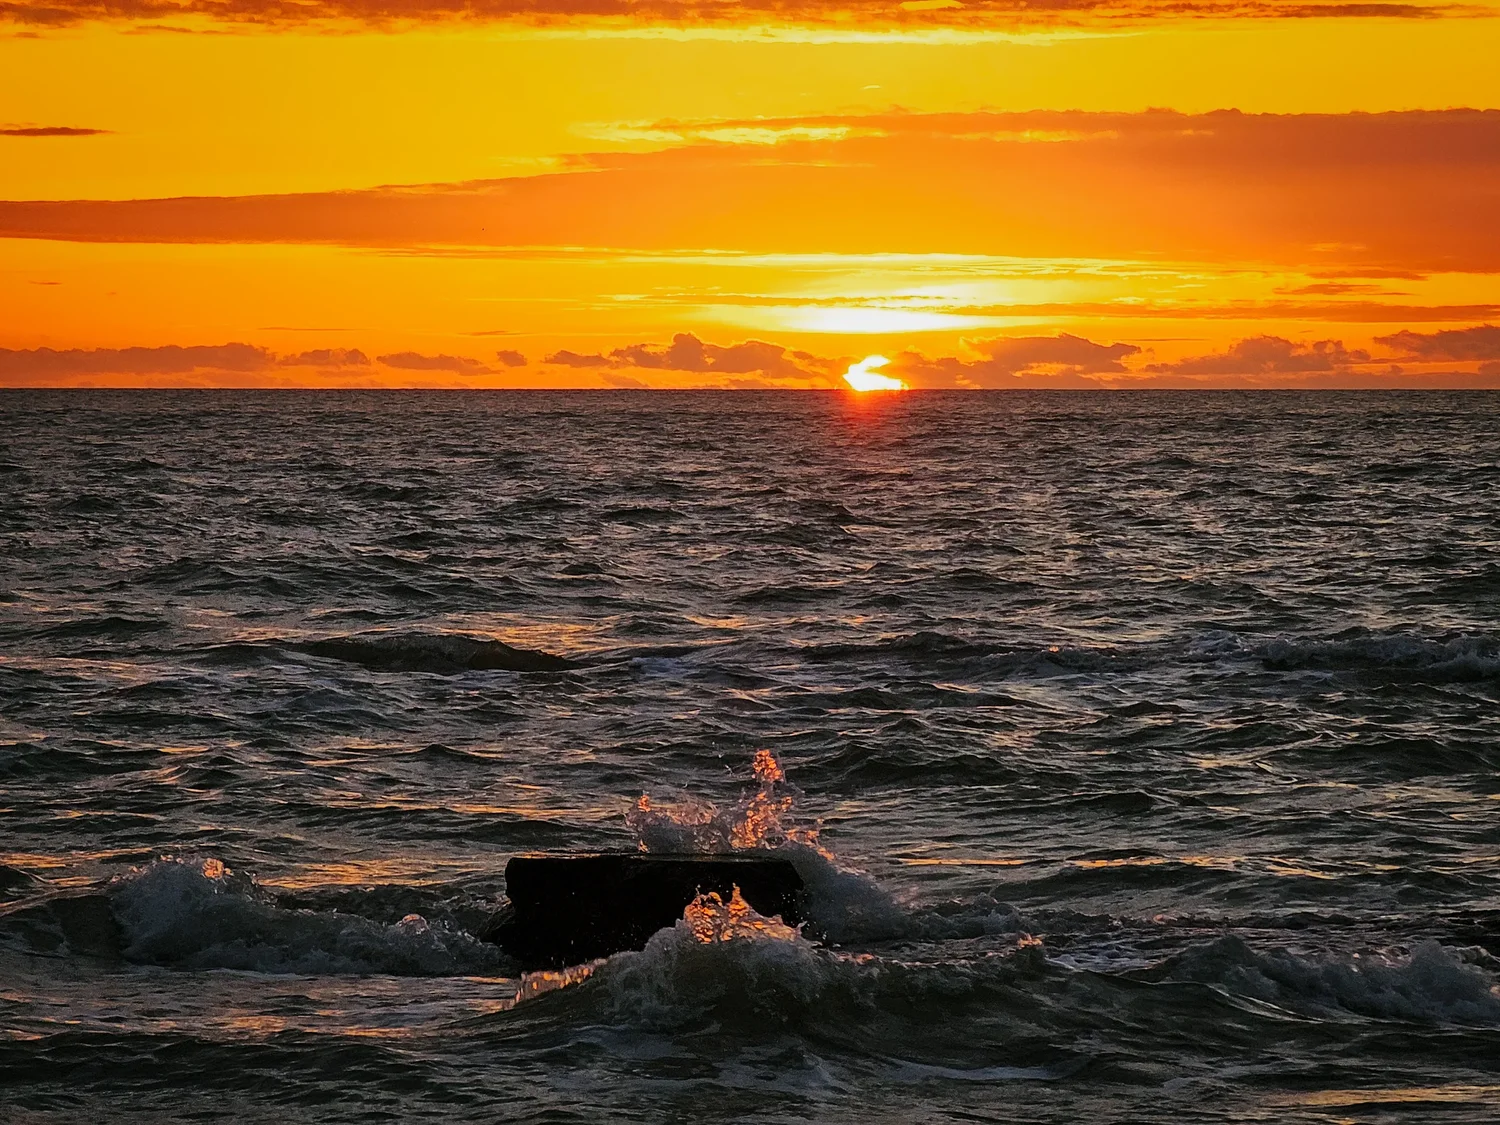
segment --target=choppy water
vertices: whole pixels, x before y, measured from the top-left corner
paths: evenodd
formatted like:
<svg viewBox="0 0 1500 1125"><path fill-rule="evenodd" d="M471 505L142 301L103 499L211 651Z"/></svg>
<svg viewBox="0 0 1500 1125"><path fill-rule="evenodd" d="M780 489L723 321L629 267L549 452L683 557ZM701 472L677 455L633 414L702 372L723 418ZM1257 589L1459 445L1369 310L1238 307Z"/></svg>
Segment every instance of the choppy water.
<svg viewBox="0 0 1500 1125"><path fill-rule="evenodd" d="M1500 1112L1500 395L913 395L861 401L833 395L76 393L0 395L0 901L0 1116L12 1121L191 1120L1476 1121ZM750 816L760 845L788 848L815 888L814 921L802 936L731 929L704 945L686 923L576 979L526 981L472 933L503 896L502 864L516 851L680 845ZM764 747L789 779L757 791L749 763ZM654 812L625 819L645 792Z"/></svg>

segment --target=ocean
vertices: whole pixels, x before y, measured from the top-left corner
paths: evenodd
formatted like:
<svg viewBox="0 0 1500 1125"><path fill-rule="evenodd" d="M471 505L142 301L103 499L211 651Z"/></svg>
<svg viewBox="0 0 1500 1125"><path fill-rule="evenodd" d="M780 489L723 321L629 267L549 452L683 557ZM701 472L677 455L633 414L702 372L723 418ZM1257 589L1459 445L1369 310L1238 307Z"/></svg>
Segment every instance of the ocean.
<svg viewBox="0 0 1500 1125"><path fill-rule="evenodd" d="M1500 395L1483 393L315 393L8 391L0 399L0 1112L6 1123L209 1121L1472 1122L1500 1115ZM770 851L793 860L809 888L801 931L702 904L643 949L561 972L527 975L476 933L502 901L513 854L634 849Z"/></svg>

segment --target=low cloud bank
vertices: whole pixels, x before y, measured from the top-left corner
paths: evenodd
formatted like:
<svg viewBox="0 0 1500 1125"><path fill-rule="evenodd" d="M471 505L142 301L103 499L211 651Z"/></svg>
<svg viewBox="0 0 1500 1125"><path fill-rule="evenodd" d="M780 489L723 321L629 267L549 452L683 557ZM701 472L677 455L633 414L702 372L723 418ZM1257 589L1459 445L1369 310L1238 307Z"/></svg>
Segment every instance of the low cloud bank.
<svg viewBox="0 0 1500 1125"><path fill-rule="evenodd" d="M124 379L137 378L144 382L180 377L187 383L270 386L319 374L360 377L378 384L385 368L389 371L473 375L493 373L494 369L480 361L466 357L405 352L382 355L373 360L361 349L327 348L284 354L256 345L235 342L219 345L168 345L148 347L73 349L0 349L0 384L46 385L52 381L63 384L101 377L117 385ZM517 352L500 353L505 366L525 365L525 357Z"/></svg>
<svg viewBox="0 0 1500 1125"><path fill-rule="evenodd" d="M1484 325L1426 333L1404 330L1374 339L1387 355L1334 340L1298 341L1267 334L1241 339L1220 350L1162 362L1137 343L1095 341L1070 333L966 339L954 354L932 356L914 348L892 353L882 371L917 389L1343 388L1500 389L1500 327ZM331 348L279 354L261 346L236 342L214 345L73 349L0 349L0 386L130 385L277 386L507 386L529 359L520 351L497 350L493 364L468 356L402 351L371 356L358 348ZM677 388L788 389L843 388L843 373L866 354L822 355L759 339L718 345L683 331L664 343L643 341L592 354L560 349L543 358L529 385L579 381L625 389Z"/></svg>

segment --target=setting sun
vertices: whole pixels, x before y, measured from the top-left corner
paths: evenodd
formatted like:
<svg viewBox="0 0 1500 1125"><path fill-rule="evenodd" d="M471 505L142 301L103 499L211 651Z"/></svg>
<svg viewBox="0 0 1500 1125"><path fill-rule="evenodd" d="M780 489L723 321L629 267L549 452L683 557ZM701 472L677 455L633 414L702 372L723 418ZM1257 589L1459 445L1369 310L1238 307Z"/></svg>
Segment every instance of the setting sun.
<svg viewBox="0 0 1500 1125"><path fill-rule="evenodd" d="M902 380L876 372L871 369L883 367L889 364L890 360L881 355L872 355L851 365L843 377L846 383L856 392L886 391L905 391L909 386Z"/></svg>

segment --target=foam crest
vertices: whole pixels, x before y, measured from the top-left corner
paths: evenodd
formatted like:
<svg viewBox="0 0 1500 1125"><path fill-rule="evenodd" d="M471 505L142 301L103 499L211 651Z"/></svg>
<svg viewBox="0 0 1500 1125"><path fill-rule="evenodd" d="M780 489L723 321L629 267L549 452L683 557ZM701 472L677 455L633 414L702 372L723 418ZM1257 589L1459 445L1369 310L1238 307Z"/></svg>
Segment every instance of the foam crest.
<svg viewBox="0 0 1500 1125"><path fill-rule="evenodd" d="M230 969L271 973L325 974L474 975L497 972L503 963L499 951L467 934L410 914L391 926L340 912L291 909L280 906L244 873L234 871L216 858L165 857L113 880L108 889L112 908L124 938L123 954L128 960L198 969Z"/></svg>
<svg viewBox="0 0 1500 1125"><path fill-rule="evenodd" d="M984 1011L1003 1003L1001 991L1021 980L1050 972L1039 941L1021 940L1008 953L975 959L916 964L839 951L810 942L795 929L757 914L737 893L726 902L711 893L697 898L674 927L655 933L643 949L555 973L526 974L516 1003L564 988L593 1014L617 1025L663 1031L703 1026L762 1034L769 1029L821 1025L836 1034L891 1019L926 1037L947 1026L961 1008Z"/></svg>
<svg viewBox="0 0 1500 1125"><path fill-rule="evenodd" d="M599 984L613 1013L633 1023L654 1027L670 1027L692 1022L709 1014L731 1021L762 1025L789 1022L810 1009L856 997L870 971L856 961L819 948L779 921L762 918L736 894L727 904L716 895L700 896L674 928L654 934L643 951L617 954L598 968Z"/></svg>
<svg viewBox="0 0 1500 1125"><path fill-rule="evenodd" d="M1423 942L1403 958L1379 955L1305 956L1285 950L1257 951L1235 936L1227 936L1178 954L1165 966L1167 979L1203 983L1289 1010L1319 1014L1337 1010L1379 1019L1429 1023L1500 1026L1500 987L1493 976L1434 941Z"/></svg>
<svg viewBox="0 0 1500 1125"><path fill-rule="evenodd" d="M752 766L757 785L731 809L723 810L705 800L685 796L667 805L657 805L644 793L626 817L642 851L665 854L721 854L734 851L761 850L774 852L793 863L806 886L808 929L819 937L836 942L894 937L906 932L908 919L892 897L865 874L840 864L829 850L819 844L817 825L802 822L796 807L802 792L788 781L784 771L769 750L757 750Z"/></svg>
<svg viewBox="0 0 1500 1125"><path fill-rule="evenodd" d="M1400 632L1374 632L1358 628L1325 640L1278 639L1264 646L1260 653L1266 665L1275 669L1345 671L1435 683L1476 681L1500 677L1500 641L1493 637L1468 634L1435 638Z"/></svg>

